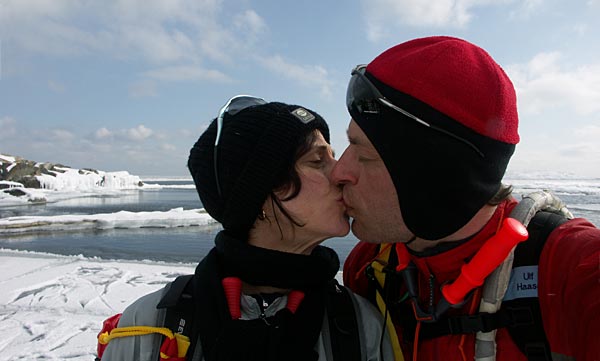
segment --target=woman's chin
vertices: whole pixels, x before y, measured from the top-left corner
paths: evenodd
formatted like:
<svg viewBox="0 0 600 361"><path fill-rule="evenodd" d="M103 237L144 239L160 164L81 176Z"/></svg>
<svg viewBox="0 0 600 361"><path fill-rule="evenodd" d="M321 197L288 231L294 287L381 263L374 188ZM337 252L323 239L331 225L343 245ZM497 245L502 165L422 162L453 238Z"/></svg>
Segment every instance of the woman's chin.
<svg viewBox="0 0 600 361"><path fill-rule="evenodd" d="M350 224L349 219L345 218L340 224L339 230L338 233L333 237L343 237L349 234L350 230Z"/></svg>

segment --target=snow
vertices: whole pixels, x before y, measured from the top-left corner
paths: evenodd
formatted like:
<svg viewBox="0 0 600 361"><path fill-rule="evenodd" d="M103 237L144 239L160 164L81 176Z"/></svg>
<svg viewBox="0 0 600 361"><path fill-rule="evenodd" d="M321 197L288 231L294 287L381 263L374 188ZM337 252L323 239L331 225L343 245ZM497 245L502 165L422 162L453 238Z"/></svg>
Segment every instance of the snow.
<svg viewBox="0 0 600 361"><path fill-rule="evenodd" d="M8 188L22 187L24 186L20 183L11 181L6 181L2 180L1 182L0 180L0 185L4 185L8 186Z"/></svg>
<svg viewBox="0 0 600 361"><path fill-rule="evenodd" d="M504 183L512 185L514 187L515 193L523 194L544 189L551 190L554 194L585 195L600 195L600 179L543 179L511 178L503 181Z"/></svg>
<svg viewBox="0 0 600 361"><path fill-rule="evenodd" d="M170 263L143 261L137 262L57 255L0 249L0 344L1 359L7 361L43 359L54 360L90 361L94 359L96 352L96 338L105 319L122 311L137 298L161 288L179 275L193 273L196 264ZM337 279L341 282L342 273L338 272Z"/></svg>
<svg viewBox="0 0 600 361"><path fill-rule="evenodd" d="M130 175L127 171L115 172L107 172L99 171L95 172L76 169L55 167L59 170L64 172L52 172L56 175L43 174L36 177L40 183L41 187L45 189L65 191L70 190L78 191L98 188L119 189L131 189L138 188L142 182L138 176Z"/></svg>
<svg viewBox="0 0 600 361"><path fill-rule="evenodd" d="M76 231L92 229L137 228L145 227L162 228L215 225L215 220L203 209L184 210L183 208L175 208L168 211L133 212L127 211L121 211L113 213L104 213L85 215L27 216L9 217L0 219L0 235L7 234L50 231Z"/></svg>
<svg viewBox="0 0 600 361"><path fill-rule="evenodd" d="M95 171L58 166L54 166L54 170L49 172L53 174L43 174L35 176L43 189L59 191L88 191L99 188L120 190L125 189L135 189L143 187L143 182L139 176L129 174L127 171L108 172L102 171ZM17 164L17 158L0 154L0 165L4 162L11 163L6 170L8 171ZM45 163L36 163L35 167L43 167Z"/></svg>
<svg viewBox="0 0 600 361"><path fill-rule="evenodd" d="M121 195L125 191L152 191L169 188L174 189L195 189L194 184L170 184L164 185L144 183L150 181L190 181L189 177L174 178L160 177L149 178L144 181L138 176L132 175L125 171L114 172L94 171L56 166L57 171L49 171L55 175L43 174L36 177L41 184L41 189L24 188L22 184L16 182L0 181L0 184L9 185L10 188L18 188L25 194L21 196L14 196L6 192L0 191L0 206L12 206L33 203L56 202L61 200L84 197L108 195ZM0 154L0 161L14 161L13 157ZM15 162L8 167L15 166Z"/></svg>
<svg viewBox="0 0 600 361"><path fill-rule="evenodd" d="M94 360L97 334L101 329L103 320L124 310L126 306L141 296L158 289L179 275L193 273L196 265L105 260L75 256L64 256L0 249L0 344L0 358L7 361L36 359L85 361Z"/></svg>
<svg viewBox="0 0 600 361"><path fill-rule="evenodd" d="M15 158L7 155L1 154L0 155L0 164L4 161L11 163L13 163L17 160Z"/></svg>

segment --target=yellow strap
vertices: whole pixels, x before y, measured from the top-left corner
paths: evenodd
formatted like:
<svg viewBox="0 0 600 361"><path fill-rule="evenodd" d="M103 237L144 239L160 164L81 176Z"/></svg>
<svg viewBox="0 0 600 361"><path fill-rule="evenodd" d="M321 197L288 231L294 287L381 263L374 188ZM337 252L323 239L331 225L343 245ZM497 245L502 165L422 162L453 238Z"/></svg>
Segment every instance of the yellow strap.
<svg viewBox="0 0 600 361"><path fill-rule="evenodd" d="M146 335L154 333L158 333L163 335L171 339L175 336L174 335L171 330L167 328L144 326L132 326L128 327L123 327L115 328L109 332L104 332L98 336L98 342L101 344L106 344L115 338Z"/></svg>
<svg viewBox="0 0 600 361"><path fill-rule="evenodd" d="M174 334L174 335L177 341L178 347L178 357L184 357L186 354L190 345L190 341L188 337L184 335L177 333Z"/></svg>
<svg viewBox="0 0 600 361"><path fill-rule="evenodd" d="M112 339L124 337L139 336L156 333L161 334L170 339L176 338L178 349L178 357L184 357L190 345L189 337L178 333L174 334L170 329L162 327L138 326L130 326L128 327L121 327L115 328L108 332L101 333L98 337L98 342L101 344L108 344Z"/></svg>
<svg viewBox="0 0 600 361"><path fill-rule="evenodd" d="M376 303L381 313L386 319L385 321L387 330L389 334L395 360L398 361L404 361L404 357L399 342L395 327L388 311L386 313L387 307L383 298L379 291L376 289ZM374 270L374 275L379 285L383 288L385 284L385 275L383 271L384 265L380 260L385 260L386 265L389 258L392 247L383 248L385 244L380 245L381 252L378 258L371 264Z"/></svg>

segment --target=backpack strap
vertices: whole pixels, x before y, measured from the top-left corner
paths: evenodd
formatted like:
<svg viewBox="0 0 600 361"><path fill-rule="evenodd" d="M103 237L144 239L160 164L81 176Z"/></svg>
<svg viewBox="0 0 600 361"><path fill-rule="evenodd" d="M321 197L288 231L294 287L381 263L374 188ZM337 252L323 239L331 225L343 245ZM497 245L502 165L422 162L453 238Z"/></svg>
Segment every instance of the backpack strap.
<svg viewBox="0 0 600 361"><path fill-rule="evenodd" d="M482 312L472 315L449 316L441 318L436 323L422 323L419 338L422 339L430 339L447 335L472 334L478 332L489 332L496 329L523 326L530 326L534 321L531 313L529 309L520 307L518 308L505 307L494 313L488 313Z"/></svg>
<svg viewBox="0 0 600 361"><path fill-rule="evenodd" d="M193 284L192 280L194 275L183 275L178 277L171 283L170 287L165 293L158 304L156 309L166 309L165 318L163 323L164 327L168 328L174 332L188 337L191 343L186 355L193 355L196 343L195 341L198 340L198 331L193 326L195 310L193 299Z"/></svg>
<svg viewBox="0 0 600 361"><path fill-rule="evenodd" d="M349 290L345 287L338 284L336 280L333 280L328 288L326 305L327 310L331 347L334 360L345 361L361 360L362 352L357 317L358 317L352 297Z"/></svg>
<svg viewBox="0 0 600 361"><path fill-rule="evenodd" d="M528 225L529 238L526 242L522 242L516 249L513 264L513 270L506 295L502 304L501 310L513 311L530 318L530 322L522 322L508 326L508 330L514 342L529 360L551 360L550 348L544 331L538 296L538 265L542 251L547 239L552 231L567 220L563 215L546 211L542 211L537 213Z"/></svg>

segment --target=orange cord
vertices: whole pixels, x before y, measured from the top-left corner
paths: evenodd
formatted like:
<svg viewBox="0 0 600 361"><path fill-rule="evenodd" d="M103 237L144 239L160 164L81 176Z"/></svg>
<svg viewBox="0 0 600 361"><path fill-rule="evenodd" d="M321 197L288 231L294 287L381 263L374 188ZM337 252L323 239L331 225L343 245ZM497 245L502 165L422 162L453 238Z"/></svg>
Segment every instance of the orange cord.
<svg viewBox="0 0 600 361"><path fill-rule="evenodd" d="M415 332L415 336L413 344L413 356L412 360L415 361L417 360L418 349L419 335L420 331L421 321L418 321L416 327Z"/></svg>

